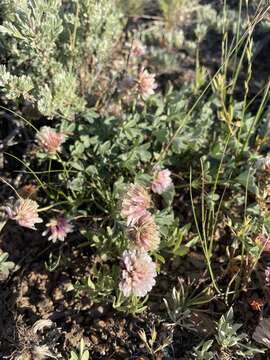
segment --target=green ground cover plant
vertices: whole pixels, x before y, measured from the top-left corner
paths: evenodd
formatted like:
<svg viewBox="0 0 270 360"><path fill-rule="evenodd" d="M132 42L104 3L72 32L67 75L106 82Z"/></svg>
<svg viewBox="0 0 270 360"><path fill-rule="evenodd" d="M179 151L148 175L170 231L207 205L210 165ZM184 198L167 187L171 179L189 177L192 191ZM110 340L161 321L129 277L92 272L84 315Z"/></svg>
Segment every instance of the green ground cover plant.
<svg viewBox="0 0 270 360"><path fill-rule="evenodd" d="M123 1L119 0L5 0L0 3L0 176L1 186L0 287L0 306L3 310L0 331L1 357L15 360L36 359L201 359L267 359L270 353L269 297L270 293L270 215L269 211L270 181L270 105L269 101L270 71L267 51L270 40L270 6L267 1L244 0L219 2L192 0Z"/></svg>

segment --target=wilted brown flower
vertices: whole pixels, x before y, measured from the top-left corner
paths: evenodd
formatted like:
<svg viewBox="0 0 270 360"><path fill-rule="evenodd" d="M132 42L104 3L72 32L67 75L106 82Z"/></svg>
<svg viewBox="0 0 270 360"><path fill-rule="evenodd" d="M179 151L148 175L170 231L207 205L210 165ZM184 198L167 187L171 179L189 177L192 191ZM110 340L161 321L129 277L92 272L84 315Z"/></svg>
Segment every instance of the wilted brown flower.
<svg viewBox="0 0 270 360"><path fill-rule="evenodd" d="M158 248L160 242L160 238L158 228L152 216L149 212L147 212L140 217L133 227L128 228L127 232L129 237L132 242L131 246L136 248L139 251L152 251Z"/></svg>
<svg viewBox="0 0 270 360"><path fill-rule="evenodd" d="M252 310L257 311L261 311L261 310L264 306L266 303L267 302L263 299L258 298L254 299L253 298L250 302L249 300L249 305L251 306Z"/></svg>
<svg viewBox="0 0 270 360"><path fill-rule="evenodd" d="M52 342L51 336L50 329L45 330L45 328L49 328L53 326L53 322L47 319L39 320L31 327L26 326L20 317L17 324L18 334L17 350L13 354L12 359L17 360L44 360L50 358L56 359L55 355L52 350L56 344ZM47 330L50 334L47 339L46 334Z"/></svg>
<svg viewBox="0 0 270 360"><path fill-rule="evenodd" d="M126 297L127 297L133 294L139 297L145 296L152 288L155 284L156 270L156 266L149 255L145 253L141 253L134 251L124 251L122 258L122 267L121 280L119 286L120 289Z"/></svg>
<svg viewBox="0 0 270 360"><path fill-rule="evenodd" d="M36 200L37 196L37 193L38 189L36 185L32 184L26 184L19 189L18 194L23 198L29 198L33 200Z"/></svg>

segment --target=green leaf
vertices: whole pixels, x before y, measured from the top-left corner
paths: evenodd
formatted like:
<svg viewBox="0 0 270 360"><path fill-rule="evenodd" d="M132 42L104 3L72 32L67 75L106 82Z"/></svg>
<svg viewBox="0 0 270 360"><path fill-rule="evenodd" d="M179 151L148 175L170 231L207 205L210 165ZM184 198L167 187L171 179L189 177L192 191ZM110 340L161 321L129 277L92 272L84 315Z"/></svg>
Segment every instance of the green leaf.
<svg viewBox="0 0 270 360"><path fill-rule="evenodd" d="M89 352L90 351L86 350L81 358L81 360L89 360Z"/></svg>
<svg viewBox="0 0 270 360"><path fill-rule="evenodd" d="M79 360L77 354L73 351L71 351L70 355L70 359L68 360Z"/></svg>
<svg viewBox="0 0 270 360"><path fill-rule="evenodd" d="M187 255L190 249L188 246L182 245L181 245L178 249L174 250L174 254L179 256L181 257Z"/></svg>
<svg viewBox="0 0 270 360"><path fill-rule="evenodd" d="M172 186L171 186L167 189L166 190L166 191L162 193L162 197L164 201L166 207L172 206L170 205L172 204L175 194L175 188L173 184Z"/></svg>
<svg viewBox="0 0 270 360"><path fill-rule="evenodd" d="M149 187L152 179L150 175L145 173L140 173L135 176L135 180L134 182L146 187Z"/></svg>
<svg viewBox="0 0 270 360"><path fill-rule="evenodd" d="M249 171L243 171L236 179L235 177L235 181L241 185L245 188L247 188L248 191L254 194L257 194L258 192L258 188L255 182L255 176Z"/></svg>

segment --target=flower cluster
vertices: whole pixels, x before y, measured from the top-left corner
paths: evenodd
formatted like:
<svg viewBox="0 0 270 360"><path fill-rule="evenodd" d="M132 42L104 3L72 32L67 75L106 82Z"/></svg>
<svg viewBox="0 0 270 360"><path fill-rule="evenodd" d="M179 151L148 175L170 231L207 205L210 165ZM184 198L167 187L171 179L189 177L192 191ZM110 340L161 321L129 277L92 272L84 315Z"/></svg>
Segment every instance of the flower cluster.
<svg viewBox="0 0 270 360"><path fill-rule="evenodd" d="M36 137L39 147L45 152L51 155L53 155L61 151L61 146L65 139L65 134L56 132L53 128L47 126L43 126L37 134Z"/></svg>
<svg viewBox="0 0 270 360"><path fill-rule="evenodd" d="M168 188L172 186L171 172L167 169L163 169L165 170L157 170L154 175L154 178L151 185L151 188L154 193L161 194L167 190Z"/></svg>
<svg viewBox="0 0 270 360"><path fill-rule="evenodd" d="M154 90L157 88L157 84L155 81L155 76L154 74L150 74L148 71L143 68L142 68L139 74L138 81L138 88L139 92L143 99L147 99L150 96L154 94Z"/></svg>
<svg viewBox="0 0 270 360"><path fill-rule="evenodd" d="M147 253L140 253L136 251L124 251L122 258L122 277L119 286L120 290L123 292L124 296L129 296L133 293L139 297L145 296L152 288L155 285L156 267L151 258Z"/></svg>
<svg viewBox="0 0 270 360"><path fill-rule="evenodd" d="M68 219L67 219L62 216L60 216L56 218L52 218L46 225L47 229L42 233L43 237L50 233L51 234L48 238L48 240L50 240L54 243L58 240L63 242L69 232L70 234L73 230L73 226Z"/></svg>
<svg viewBox="0 0 270 360"><path fill-rule="evenodd" d="M153 217L149 211L148 211L152 204L151 198L149 192L142 186L138 184L131 184L128 188L126 193L122 201L121 216L127 220L127 234L131 243L131 248L133 248L140 252L157 250L160 241L158 229Z"/></svg>
<svg viewBox="0 0 270 360"><path fill-rule="evenodd" d="M124 252L122 256L122 269L120 285L119 286L125 296L133 294L137 296L145 296L155 284L156 267L151 258L147 253L147 251L152 251L158 248L160 240L158 228L149 210L152 205L150 194L144 187L138 184L131 184L128 188L126 193L122 200L121 216L127 220L127 235L130 241L130 246L131 250Z"/></svg>
<svg viewBox="0 0 270 360"><path fill-rule="evenodd" d="M21 198L19 198L14 204L13 206L7 206L6 209L7 214L10 219L17 221L17 222L20 226L29 228L35 230L36 230L35 224L43 222L43 221L38 215L38 206L37 202L29 198L25 199Z"/></svg>
<svg viewBox="0 0 270 360"><path fill-rule="evenodd" d="M21 198L17 199L13 205L6 206L5 210L9 219L14 220L21 226L34 230L36 230L35 224L42 223L43 221L38 214L38 204L36 201L29 198ZM73 232L73 225L64 216L59 216L58 218L54 218L49 221L46 225L47 229L42 234L43 236L49 233L51 234L48 239L54 242L58 240L62 241L66 238L67 234Z"/></svg>
<svg viewBox="0 0 270 360"><path fill-rule="evenodd" d="M131 226L138 222L139 218L148 213L147 209L151 208L151 198L148 192L141 185L135 184L131 184L128 188L126 193L122 201L121 216L127 219L127 226Z"/></svg>
<svg viewBox="0 0 270 360"><path fill-rule="evenodd" d="M145 212L132 227L129 227L127 231L128 236L135 248L141 251L150 251L157 250L160 242L160 240L158 228L152 216L149 212Z"/></svg>
<svg viewBox="0 0 270 360"><path fill-rule="evenodd" d="M122 269L120 285L119 286L125 296L133 294L140 296L146 295L151 289L155 283L156 270L151 258L147 253L149 251L154 251L158 249L160 242L160 235L158 227L152 215L149 210L152 206L152 202L151 197L147 189L138 184L130 184L122 200L121 209L121 213L122 218L126 219L127 229L126 233L130 242L129 249L122 254ZM157 169L154 176L151 186L152 191L161 195L165 190L172 185L171 174L168 169L163 170Z"/></svg>

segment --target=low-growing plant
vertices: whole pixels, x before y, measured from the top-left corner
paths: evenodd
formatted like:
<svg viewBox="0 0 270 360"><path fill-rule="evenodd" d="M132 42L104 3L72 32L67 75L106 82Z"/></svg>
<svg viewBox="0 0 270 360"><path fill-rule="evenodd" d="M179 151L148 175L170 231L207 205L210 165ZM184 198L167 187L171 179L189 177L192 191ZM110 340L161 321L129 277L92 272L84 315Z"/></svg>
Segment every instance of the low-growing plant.
<svg viewBox="0 0 270 360"><path fill-rule="evenodd" d="M257 348L248 343L248 336L245 332L239 333L238 330L244 325L234 322L234 315L233 310L231 307L226 314L221 316L221 317L217 324L217 334L215 337L217 342L221 348L221 351L225 351L229 349L235 348L238 355L244 357L253 355L257 353L264 353L264 351Z"/></svg>
<svg viewBox="0 0 270 360"><path fill-rule="evenodd" d="M4 252L0 254L0 278L2 278L6 279L9 275L9 274L15 267L15 263L11 261L8 261L9 255L8 253Z"/></svg>
<svg viewBox="0 0 270 360"><path fill-rule="evenodd" d="M200 344L195 347L194 347L192 355L193 355L195 359L202 360L211 360L215 358L215 352L209 350L213 347L212 346L214 341L212 340L205 340L207 341L202 341Z"/></svg>
<svg viewBox="0 0 270 360"><path fill-rule="evenodd" d="M158 335L156 330L154 326L150 331L150 336L148 340L145 330L141 330L137 333L143 342L147 351L152 358L155 359L157 354L170 345L172 341L170 337L168 337L162 341L162 342L159 346L159 340L157 339L157 335Z"/></svg>
<svg viewBox="0 0 270 360"><path fill-rule="evenodd" d="M6 0L1 4L0 47L0 65L1 119L4 123L1 162L6 174L2 176L5 217L2 244L14 232L29 244L36 243L31 254L37 263L41 258L49 281L63 272L70 282L61 307L70 306L68 299L76 297L76 312L82 297L87 296L91 305L100 303L110 307L118 321L117 311L139 317L160 309L159 302L162 297L173 334L181 338L187 333L196 333L186 354L202 360L234 355L247 358L264 351L251 346L248 334L241 330L242 316L234 316L233 310L254 291L267 293L269 285L269 192L270 185L269 132L270 126L269 79L257 69L257 57L264 45L261 39L270 4L240 0L236 7L224 1L223 8L217 4L182 0L137 1L105 0L49 0ZM173 336L162 339L151 322L149 333L143 329L137 332L148 354L153 358L173 353ZM216 323L216 334L202 339L193 315L204 311L221 317ZM70 360L88 360L90 356L82 338L78 350L71 351ZM0 272L5 278L14 267L6 252L0 255ZM50 357L56 352L44 343L36 335L35 342ZM247 300L251 311L261 311L266 301L261 297L255 304ZM168 298L166 294L179 275L181 279ZM26 352L33 357L35 353L27 341ZM24 356L25 341L17 349ZM42 238L31 236L31 231L37 231ZM20 276L10 280L18 286ZM28 335L33 333L33 328L25 326ZM125 356L132 356L136 345ZM24 267L25 257L18 260ZM231 308L225 315L224 306ZM198 345L194 347L194 342L199 336Z"/></svg>
<svg viewBox="0 0 270 360"><path fill-rule="evenodd" d="M80 344L78 348L78 351L74 350L71 351L70 355L69 360L89 360L90 358L89 350L87 348L86 350L85 344L83 338L80 340Z"/></svg>
<svg viewBox="0 0 270 360"><path fill-rule="evenodd" d="M165 304L168 315L173 324L192 330L195 330L194 325L191 321L192 310L193 311L197 309L201 306L208 303L210 301L210 297L207 293L207 289L200 291L199 292L196 288L192 290L192 284L185 284L183 279L179 279L179 291L174 287L172 291L170 299L168 300L164 298L163 300Z"/></svg>

